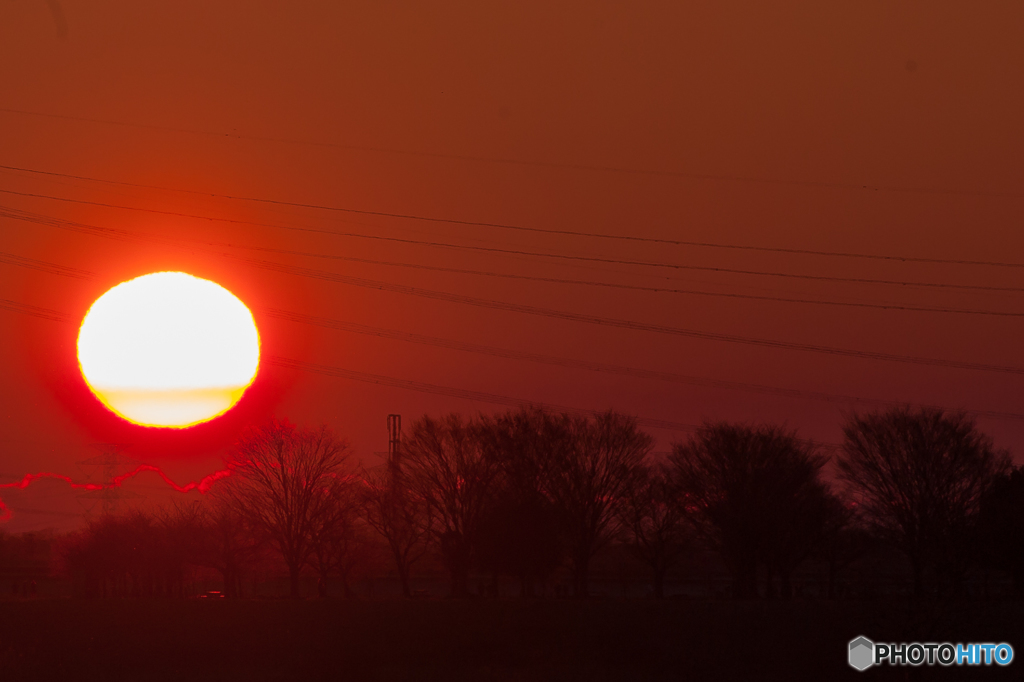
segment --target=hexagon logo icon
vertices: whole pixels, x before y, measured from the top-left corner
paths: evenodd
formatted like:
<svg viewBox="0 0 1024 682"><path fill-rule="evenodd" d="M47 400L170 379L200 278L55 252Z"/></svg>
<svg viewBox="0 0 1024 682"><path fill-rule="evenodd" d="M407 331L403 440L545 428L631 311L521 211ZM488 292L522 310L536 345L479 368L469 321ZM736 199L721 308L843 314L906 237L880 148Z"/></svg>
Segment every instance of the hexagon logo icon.
<svg viewBox="0 0 1024 682"><path fill-rule="evenodd" d="M849 642L848 660L850 666L860 671L864 671L873 664L874 646L873 642L862 636L861 636Z"/></svg>

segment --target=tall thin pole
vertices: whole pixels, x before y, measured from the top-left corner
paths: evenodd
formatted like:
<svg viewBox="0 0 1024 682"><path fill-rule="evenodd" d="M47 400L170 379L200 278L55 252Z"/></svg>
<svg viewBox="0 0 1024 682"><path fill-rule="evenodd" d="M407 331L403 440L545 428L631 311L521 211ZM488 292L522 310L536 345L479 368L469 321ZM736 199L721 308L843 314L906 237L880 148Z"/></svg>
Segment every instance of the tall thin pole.
<svg viewBox="0 0 1024 682"><path fill-rule="evenodd" d="M388 465L397 471L400 464L401 436L401 414L389 414L387 417L387 426L389 435L388 450Z"/></svg>

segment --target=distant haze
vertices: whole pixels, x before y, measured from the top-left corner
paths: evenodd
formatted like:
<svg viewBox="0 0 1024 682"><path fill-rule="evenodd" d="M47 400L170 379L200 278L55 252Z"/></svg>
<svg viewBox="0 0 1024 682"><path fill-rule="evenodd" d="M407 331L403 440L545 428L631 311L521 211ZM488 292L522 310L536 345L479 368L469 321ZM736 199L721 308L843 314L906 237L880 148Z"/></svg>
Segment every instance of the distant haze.
<svg viewBox="0 0 1024 682"><path fill-rule="evenodd" d="M969 409L1001 448L1024 446L1024 360L1019 349L1024 320L1024 42L1024 6L1016 2L534 2L334 3L61 1L0 2L0 483L51 470L85 481L103 478L102 466L78 465L114 442L139 463L160 464L180 484L210 474L245 424L271 416L333 427L368 465L387 447L386 414L497 411L519 400L590 410L611 408L645 417L659 453L705 418L786 423L807 439L839 443L843 414L896 401ZM170 435L126 425L91 397L77 370L74 340L88 305L119 281L163 270L183 271L220 283L253 309L267 362L239 407L207 425ZM92 501L57 480L0 492L15 517L0 529L13 531L74 524ZM139 496L175 496L149 472L124 485ZM566 234L571 232L664 240L645 241Z"/></svg>

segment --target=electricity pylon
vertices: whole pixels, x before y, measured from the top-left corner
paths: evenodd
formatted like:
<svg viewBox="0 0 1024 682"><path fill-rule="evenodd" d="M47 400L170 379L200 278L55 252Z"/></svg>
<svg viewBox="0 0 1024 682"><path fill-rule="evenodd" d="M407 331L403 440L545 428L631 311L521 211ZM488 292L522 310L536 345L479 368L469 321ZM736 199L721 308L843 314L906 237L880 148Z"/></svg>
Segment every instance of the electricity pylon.
<svg viewBox="0 0 1024 682"><path fill-rule="evenodd" d="M87 508L86 515L91 515L95 509L98 500L103 514L108 515L117 510L122 500L143 497L132 491L127 491L111 485L115 477L126 472L131 465L135 464L134 460L126 456L124 452L129 446L120 444L103 443L90 446L101 451L100 455L77 462L78 467L101 467L102 483L102 489L88 491L78 494L79 498L95 501Z"/></svg>

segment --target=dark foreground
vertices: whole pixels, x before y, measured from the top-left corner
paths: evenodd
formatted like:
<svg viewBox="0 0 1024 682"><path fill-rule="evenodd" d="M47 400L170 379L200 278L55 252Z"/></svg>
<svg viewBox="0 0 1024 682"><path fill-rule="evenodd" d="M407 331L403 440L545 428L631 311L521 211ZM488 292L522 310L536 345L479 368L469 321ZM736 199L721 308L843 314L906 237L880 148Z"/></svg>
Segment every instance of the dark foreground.
<svg viewBox="0 0 1024 682"><path fill-rule="evenodd" d="M0 603L0 680L244 680L248 682L267 680L670 680L1016 679L1024 666L1024 606L1020 603L975 603L912 608L908 603L849 602L607 601L561 601L263 601L33 601ZM861 634L877 641L1006 641L1014 646L1018 658L1008 668L874 668L859 674L846 666L846 642Z"/></svg>

